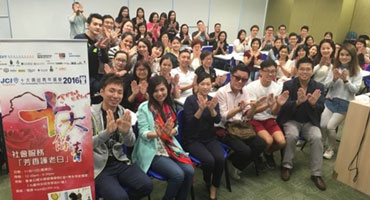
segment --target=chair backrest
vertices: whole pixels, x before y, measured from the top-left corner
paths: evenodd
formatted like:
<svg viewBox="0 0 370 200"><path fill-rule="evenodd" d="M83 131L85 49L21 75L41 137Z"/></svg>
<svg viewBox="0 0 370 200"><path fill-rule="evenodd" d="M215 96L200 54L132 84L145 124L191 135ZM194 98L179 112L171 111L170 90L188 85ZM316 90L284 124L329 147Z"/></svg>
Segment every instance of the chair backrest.
<svg viewBox="0 0 370 200"><path fill-rule="evenodd" d="M229 53L230 55L233 51L233 45L229 45L227 48L228 55Z"/></svg>
<svg viewBox="0 0 370 200"><path fill-rule="evenodd" d="M183 118L184 111L185 110L182 109L178 110L177 114L178 128L178 133L175 137L181 145L181 135L183 130L184 116Z"/></svg>

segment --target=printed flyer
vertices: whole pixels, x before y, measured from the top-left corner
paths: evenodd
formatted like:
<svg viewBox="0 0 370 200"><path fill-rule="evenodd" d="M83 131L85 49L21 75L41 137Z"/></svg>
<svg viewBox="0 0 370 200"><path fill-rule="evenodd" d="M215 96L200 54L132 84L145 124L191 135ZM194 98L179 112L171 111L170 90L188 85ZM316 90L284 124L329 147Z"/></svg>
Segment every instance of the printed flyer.
<svg viewBox="0 0 370 200"><path fill-rule="evenodd" d="M0 40L0 98L2 114L3 128L5 139L13 199L21 200L40 199L65 200L72 199L70 195L75 195L82 200L94 200L94 181L91 120L90 115L90 109L87 48L86 41L74 40L51 40L46 41L36 40Z"/></svg>

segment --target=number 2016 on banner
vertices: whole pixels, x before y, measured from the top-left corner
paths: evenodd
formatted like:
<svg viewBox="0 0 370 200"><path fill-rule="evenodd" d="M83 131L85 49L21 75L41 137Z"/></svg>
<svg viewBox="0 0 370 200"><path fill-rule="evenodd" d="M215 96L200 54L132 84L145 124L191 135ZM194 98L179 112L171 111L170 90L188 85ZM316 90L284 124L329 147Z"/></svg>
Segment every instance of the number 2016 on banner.
<svg viewBox="0 0 370 200"><path fill-rule="evenodd" d="M86 84L87 82L86 76L84 75L80 75L82 76L74 77L63 77L63 84Z"/></svg>

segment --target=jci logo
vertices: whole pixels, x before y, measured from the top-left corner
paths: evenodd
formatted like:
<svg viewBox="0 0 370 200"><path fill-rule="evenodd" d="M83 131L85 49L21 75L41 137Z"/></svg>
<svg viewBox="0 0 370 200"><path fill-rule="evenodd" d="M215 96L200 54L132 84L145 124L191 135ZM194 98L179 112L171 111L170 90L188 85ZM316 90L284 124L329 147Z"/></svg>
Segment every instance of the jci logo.
<svg viewBox="0 0 370 200"><path fill-rule="evenodd" d="M5 84L15 84L19 82L19 79L17 78L5 78L1 79L0 83Z"/></svg>

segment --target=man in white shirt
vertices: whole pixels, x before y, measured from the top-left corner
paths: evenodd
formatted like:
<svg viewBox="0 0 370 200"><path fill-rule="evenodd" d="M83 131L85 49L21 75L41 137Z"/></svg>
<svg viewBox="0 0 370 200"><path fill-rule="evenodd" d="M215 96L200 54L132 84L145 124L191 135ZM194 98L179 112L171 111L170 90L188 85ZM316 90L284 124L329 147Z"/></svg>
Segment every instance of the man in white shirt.
<svg viewBox="0 0 370 200"><path fill-rule="evenodd" d="M178 62L179 60L179 67L175 68L171 70L171 76L176 76L174 75L179 74L179 88L181 91L180 97L186 97L191 95L193 90L194 78L195 74L189 66L190 64L190 51L186 49L179 51Z"/></svg>
<svg viewBox="0 0 370 200"><path fill-rule="evenodd" d="M258 164L258 157L263 152L266 147L266 142L257 135L254 137L243 140L232 136L225 130L225 123L231 121L244 121L250 119L254 114L257 103L251 106L247 103L249 99L246 90L245 85L249 78L249 69L242 65L238 65L231 70L231 82L220 88L217 92L216 96L218 99L221 117L221 123L216 125L217 126L217 136L219 141L229 146L234 152L228 157L235 169L232 171L231 176L236 179L240 179L239 172L246 168L250 163L254 161ZM258 169L261 166L257 166Z"/></svg>
<svg viewBox="0 0 370 200"><path fill-rule="evenodd" d="M256 108L256 113L250 121L250 124L252 124L256 132L267 144L264 154L267 164L268 168L275 168L276 166L272 153L285 147L285 140L284 135L276 121L276 116L280 109L283 104L287 101L289 95L288 91L281 93L283 87L275 82L274 82L277 70L277 65L273 60L269 59L261 63L261 68L259 71L260 75L260 79L254 81L248 84L246 90L250 101L254 101L264 96L267 96L267 100L262 104Z"/></svg>

